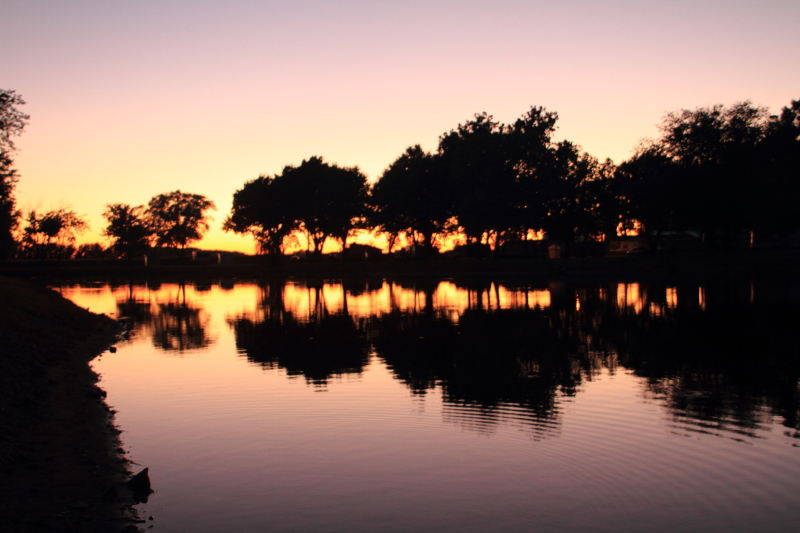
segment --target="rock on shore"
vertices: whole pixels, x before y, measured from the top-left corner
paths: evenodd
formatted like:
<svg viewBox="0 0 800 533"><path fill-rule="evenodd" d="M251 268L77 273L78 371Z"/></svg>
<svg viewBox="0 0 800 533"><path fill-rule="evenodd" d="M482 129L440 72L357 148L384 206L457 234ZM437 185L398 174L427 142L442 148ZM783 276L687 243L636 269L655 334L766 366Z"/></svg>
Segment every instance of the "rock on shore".
<svg viewBox="0 0 800 533"><path fill-rule="evenodd" d="M125 484L131 476L113 421L113 413L104 401L105 393L97 386L98 376L89 368L89 362L114 342L119 329L116 321L80 308L53 291L24 280L0 277L0 531L29 532L109 532L138 530Z"/></svg>

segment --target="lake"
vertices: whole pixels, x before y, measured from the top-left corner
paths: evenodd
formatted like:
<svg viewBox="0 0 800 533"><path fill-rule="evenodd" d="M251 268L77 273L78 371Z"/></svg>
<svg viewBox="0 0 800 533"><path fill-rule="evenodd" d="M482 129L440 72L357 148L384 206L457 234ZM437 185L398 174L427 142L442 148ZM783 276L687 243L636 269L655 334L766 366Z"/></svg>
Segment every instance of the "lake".
<svg viewBox="0 0 800 533"><path fill-rule="evenodd" d="M155 494L138 508L153 532L351 531L793 531L800 522L800 313L798 285L749 281L580 284L434 280L216 282L128 284L95 283L63 284L56 289L79 305L118 318L130 327L129 338L94 362L135 471L148 466Z"/></svg>

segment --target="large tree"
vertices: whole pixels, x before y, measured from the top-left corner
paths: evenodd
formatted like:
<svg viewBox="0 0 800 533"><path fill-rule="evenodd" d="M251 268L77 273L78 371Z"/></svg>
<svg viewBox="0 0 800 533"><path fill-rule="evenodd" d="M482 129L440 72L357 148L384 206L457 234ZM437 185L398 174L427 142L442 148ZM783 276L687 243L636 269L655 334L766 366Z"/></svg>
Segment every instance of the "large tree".
<svg viewBox="0 0 800 533"><path fill-rule="evenodd" d="M407 235L415 245L424 250L433 249L434 235L446 232L446 224L452 213L452 191L441 168L439 156L424 152L419 145L411 146L387 168L372 188L370 199L372 210L370 218L373 226L381 232L389 235L390 251L395 240L401 234Z"/></svg>
<svg viewBox="0 0 800 533"><path fill-rule="evenodd" d="M525 237L531 230L542 230L553 203L565 197L553 197L563 192L565 175L552 173L566 157L558 157L557 150L551 139L558 117L556 113L547 111L541 107L533 107L511 125L502 125L485 113L478 114L471 120L441 137L439 143L439 151L454 194L454 213L469 242L493 242L495 247L505 240ZM562 151L571 156L568 149L571 145L565 145Z"/></svg>
<svg viewBox="0 0 800 533"><path fill-rule="evenodd" d="M616 228L619 222L619 211L612 187L615 166L609 159L601 163L594 157L584 152L576 145L566 140L553 145L543 155L535 171L523 179L523 196L526 200L526 221L528 229L541 229L552 239L567 245L577 240L589 241L616 234Z"/></svg>
<svg viewBox="0 0 800 533"><path fill-rule="evenodd" d="M760 193L759 176L763 170L759 157L759 147L766 135L770 119L765 109L746 101L727 107L720 105L671 113L665 117L660 127L661 137L655 142L655 147L679 165L682 176L688 186L684 191L680 208L687 217L687 225L701 232L710 239L731 240L744 229L752 227L755 222L756 199Z"/></svg>
<svg viewBox="0 0 800 533"><path fill-rule="evenodd" d="M303 201L298 193L299 189L292 186L288 177L283 175L275 177L261 175L256 179L245 183L243 187L234 193L232 209L222 226L225 231L252 235L256 241L259 252L274 255L281 255L286 240L299 226L299 203Z"/></svg>
<svg viewBox="0 0 800 533"><path fill-rule="evenodd" d="M542 107L533 107L505 130L509 138L511 160L515 162L518 185L516 228L518 236L526 236L531 230L536 231L544 230L548 214L548 204L552 202L552 194L559 191L558 182L560 176L553 173L555 154L555 149L552 139L558 118L557 113L547 111Z"/></svg>
<svg viewBox="0 0 800 533"><path fill-rule="evenodd" d="M146 215L145 206L132 206L121 203L114 203L106 206L103 216L108 223L103 233L114 241L109 249L118 257L125 256L129 258L145 252L149 247L153 237L153 228Z"/></svg>
<svg viewBox="0 0 800 533"><path fill-rule="evenodd" d="M766 235L787 235L800 230L800 216L798 216L798 205L800 205L800 100L793 100L789 106L784 107L779 115L771 117L764 140L760 145L759 158L762 170L759 174L760 193L754 201L754 214L756 218L754 229Z"/></svg>
<svg viewBox="0 0 800 533"><path fill-rule="evenodd" d="M651 250L657 250L661 238L665 232L685 229L687 225L687 213L682 210L685 201L684 196L689 185L677 162L656 147L650 146L640 150L631 158L623 163L617 168L613 185L614 193L619 202L621 221L626 230L636 230L645 237Z"/></svg>
<svg viewBox="0 0 800 533"><path fill-rule="evenodd" d="M208 211L216 208L214 203L201 194L185 193L177 190L172 192L158 195L151 199L146 210L146 215L152 226L157 246L173 246L178 250L178 255L182 257L186 246L191 242L201 239L203 234L208 230L210 218Z"/></svg>
<svg viewBox="0 0 800 533"><path fill-rule="evenodd" d="M606 241L615 237L622 221L621 211L618 198L615 193L614 188L616 166L609 158L602 162L587 153L583 153L580 158L579 168L581 174L578 189L578 207L580 214L575 233L586 240L601 238Z"/></svg>
<svg viewBox="0 0 800 533"><path fill-rule="evenodd" d="M502 233L517 226L518 210L518 197L516 161L510 156L506 128L486 113L475 114L474 119L459 125L456 129L442 136L439 141L439 154L455 195L454 214L469 243L489 242L492 238L497 242Z"/></svg>
<svg viewBox="0 0 800 533"><path fill-rule="evenodd" d="M335 164L328 164L320 157L315 156L302 162L298 167L288 166L284 168L282 176L292 190L289 197L296 198L300 228L305 232L312 250L320 254L328 237L338 240L344 250L348 235L355 227L357 220L366 216L366 203L369 189L365 175L356 167L340 167Z"/></svg>

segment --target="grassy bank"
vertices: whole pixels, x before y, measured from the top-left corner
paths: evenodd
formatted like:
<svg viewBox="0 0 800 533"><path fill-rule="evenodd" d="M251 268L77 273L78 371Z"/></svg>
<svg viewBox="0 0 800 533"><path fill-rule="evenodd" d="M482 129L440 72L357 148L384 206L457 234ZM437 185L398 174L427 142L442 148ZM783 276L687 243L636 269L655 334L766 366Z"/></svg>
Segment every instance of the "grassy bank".
<svg viewBox="0 0 800 533"><path fill-rule="evenodd" d="M113 342L117 332L117 324L108 317L93 314L76 306L53 291L23 280L0 276L0 530L20 532L58 531L111 532L133 527L130 520L130 502L125 500L125 482L129 479L128 465L120 449L112 413L103 400L105 394L97 385L98 376L89 368L89 361Z"/></svg>

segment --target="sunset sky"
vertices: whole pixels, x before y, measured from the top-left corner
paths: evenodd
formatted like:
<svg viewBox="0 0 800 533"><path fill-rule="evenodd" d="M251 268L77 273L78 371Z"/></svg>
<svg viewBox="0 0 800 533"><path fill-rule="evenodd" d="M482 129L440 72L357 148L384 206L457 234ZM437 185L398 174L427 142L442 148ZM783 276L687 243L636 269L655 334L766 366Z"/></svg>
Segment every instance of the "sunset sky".
<svg viewBox="0 0 800 533"><path fill-rule="evenodd" d="M662 117L670 111L749 100L775 113L800 96L800 4L797 0L721 1L576 0L412 1L351 0L347 1L143 0L130 1L0 0L1 89L16 90L28 103L21 109L32 117L13 157L20 176L16 197L22 210L68 207L85 216L92 227L78 242L104 242L102 213L107 203L145 204L153 195L177 189L206 195L218 205L212 228L200 247L253 252L252 239L223 233L219 228L230 207L233 192L260 174L274 174L315 154L343 166L359 166L372 181L411 144L435 150L439 136L484 110L502 122L511 122L535 105L559 113L557 140L569 139L597 158L623 162L642 138L654 137Z"/></svg>

